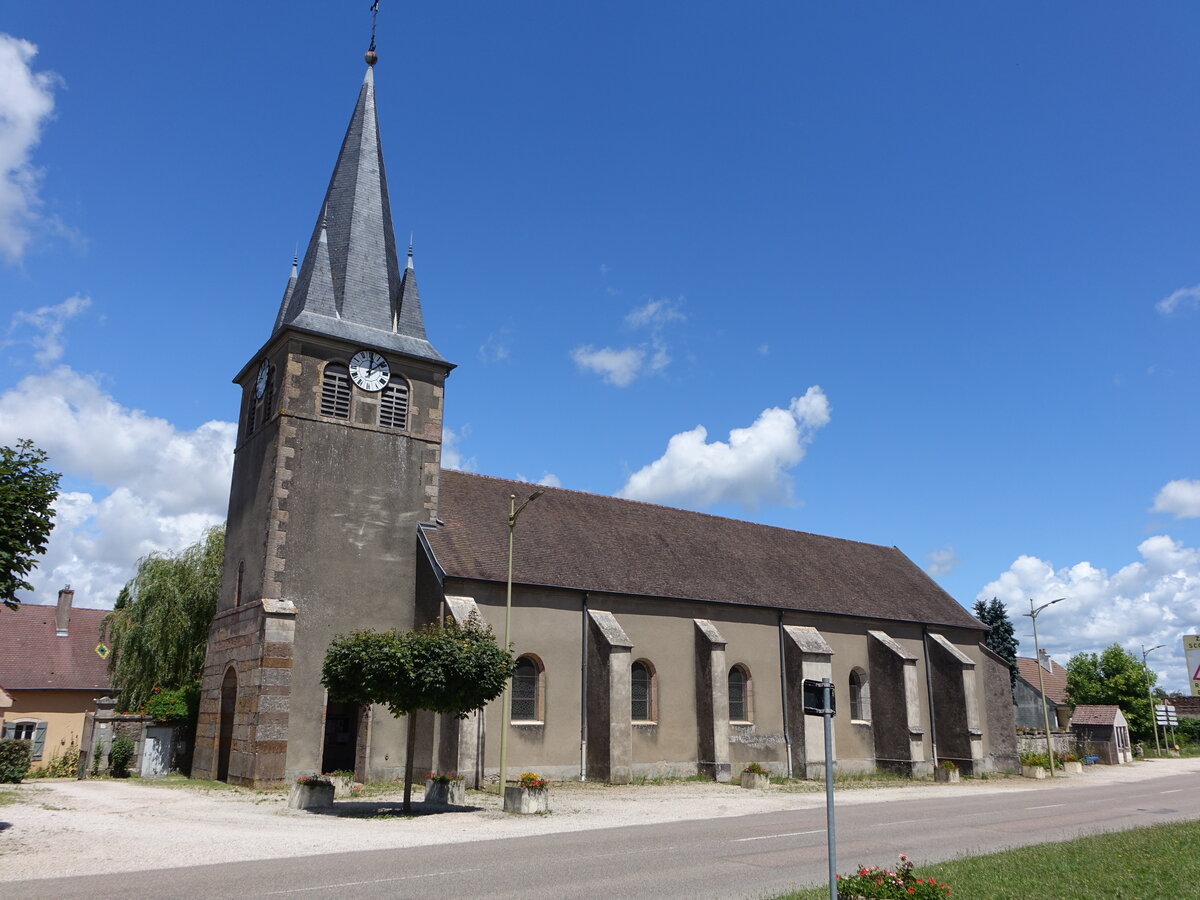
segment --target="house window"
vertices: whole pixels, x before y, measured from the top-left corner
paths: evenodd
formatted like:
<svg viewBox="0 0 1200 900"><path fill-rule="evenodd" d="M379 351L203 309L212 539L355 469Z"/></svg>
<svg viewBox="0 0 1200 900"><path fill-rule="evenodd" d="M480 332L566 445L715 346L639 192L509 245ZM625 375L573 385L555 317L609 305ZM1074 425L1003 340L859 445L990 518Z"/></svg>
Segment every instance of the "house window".
<svg viewBox="0 0 1200 900"><path fill-rule="evenodd" d="M322 380L320 411L322 415L340 419L348 419L349 415L351 394L348 368L343 364L331 363L325 367Z"/></svg>
<svg viewBox="0 0 1200 900"><path fill-rule="evenodd" d="M41 761L43 754L47 723L34 720L24 720L15 722L5 723L3 731L3 737L29 741L31 745L31 757L33 761Z"/></svg>
<svg viewBox="0 0 1200 900"><path fill-rule="evenodd" d="M856 668L851 671L849 682L850 712L852 720L867 722L871 719L869 685L866 673L860 668Z"/></svg>
<svg viewBox="0 0 1200 900"><path fill-rule="evenodd" d="M640 660L631 665L631 721L636 722L653 722L657 720L657 708L655 692L656 684L655 673L652 666L648 662Z"/></svg>
<svg viewBox="0 0 1200 900"><path fill-rule="evenodd" d="M731 722L751 722L753 709L752 705L751 680L747 669L740 664L733 667L729 672L728 681L729 717Z"/></svg>
<svg viewBox="0 0 1200 900"><path fill-rule="evenodd" d="M543 667L535 657L523 656L518 659L512 681L511 721L516 722L542 722L544 714L542 704L543 698Z"/></svg>
<svg viewBox="0 0 1200 900"><path fill-rule="evenodd" d="M406 427L408 407L408 384L402 377L392 376L391 380L383 389L380 396L379 419L379 425L384 427L402 429Z"/></svg>

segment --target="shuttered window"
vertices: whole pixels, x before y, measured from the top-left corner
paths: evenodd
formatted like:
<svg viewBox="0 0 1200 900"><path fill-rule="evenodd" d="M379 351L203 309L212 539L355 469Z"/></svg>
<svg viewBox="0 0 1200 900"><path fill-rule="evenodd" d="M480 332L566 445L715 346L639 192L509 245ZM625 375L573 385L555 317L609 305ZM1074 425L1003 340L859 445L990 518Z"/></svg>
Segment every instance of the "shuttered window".
<svg viewBox="0 0 1200 900"><path fill-rule="evenodd" d="M408 407L408 387L404 379L393 376L380 394L379 425L383 427L402 429L406 428Z"/></svg>
<svg viewBox="0 0 1200 900"><path fill-rule="evenodd" d="M340 419L349 419L351 393L350 388L349 373L346 366L338 364L331 364L326 366L323 374L320 411L322 415Z"/></svg>

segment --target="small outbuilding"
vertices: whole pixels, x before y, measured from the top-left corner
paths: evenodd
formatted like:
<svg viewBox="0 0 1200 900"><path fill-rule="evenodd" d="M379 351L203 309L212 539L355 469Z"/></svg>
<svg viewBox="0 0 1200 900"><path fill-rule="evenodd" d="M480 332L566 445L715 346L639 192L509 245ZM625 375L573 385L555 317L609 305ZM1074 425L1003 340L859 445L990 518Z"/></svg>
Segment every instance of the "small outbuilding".
<svg viewBox="0 0 1200 900"><path fill-rule="evenodd" d="M1131 762L1133 757L1127 720L1117 705L1078 705L1073 712L1070 725L1071 729L1077 736L1080 750L1084 755L1097 757L1102 764L1117 765Z"/></svg>

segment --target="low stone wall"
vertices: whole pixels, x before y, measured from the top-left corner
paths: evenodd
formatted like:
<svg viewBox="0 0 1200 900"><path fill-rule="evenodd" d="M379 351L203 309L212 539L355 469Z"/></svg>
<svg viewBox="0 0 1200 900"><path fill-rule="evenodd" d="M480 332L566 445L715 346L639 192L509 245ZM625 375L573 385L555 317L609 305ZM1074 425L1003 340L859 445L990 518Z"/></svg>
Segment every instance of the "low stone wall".
<svg viewBox="0 0 1200 900"><path fill-rule="evenodd" d="M1019 731L1017 735L1017 749L1020 754L1029 753L1042 754L1046 753L1046 737L1044 731ZM1078 744L1078 736L1072 732L1052 732L1051 737L1052 746L1056 756L1068 754L1080 755Z"/></svg>

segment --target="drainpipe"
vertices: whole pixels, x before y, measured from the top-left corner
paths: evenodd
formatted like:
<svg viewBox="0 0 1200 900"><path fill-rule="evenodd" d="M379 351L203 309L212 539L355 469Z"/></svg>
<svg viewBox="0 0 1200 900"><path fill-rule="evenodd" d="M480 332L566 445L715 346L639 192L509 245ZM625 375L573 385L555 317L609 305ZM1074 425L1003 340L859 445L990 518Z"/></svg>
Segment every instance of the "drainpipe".
<svg viewBox="0 0 1200 900"><path fill-rule="evenodd" d="M587 782L587 737L588 677L588 592L582 593L581 644L581 688L580 719L581 726L580 737L580 782Z"/></svg>
<svg viewBox="0 0 1200 900"><path fill-rule="evenodd" d="M932 674L930 663L927 626L923 626L923 645L925 658L923 659L926 674L930 727L931 748L933 757L933 764L936 769L939 762L937 749L936 728Z"/></svg>
<svg viewBox="0 0 1200 900"><path fill-rule="evenodd" d="M782 608L778 613L779 654L783 729L785 741L787 774L788 779L793 777L793 768L792 747L788 715L788 697L785 659L784 614Z"/></svg>

